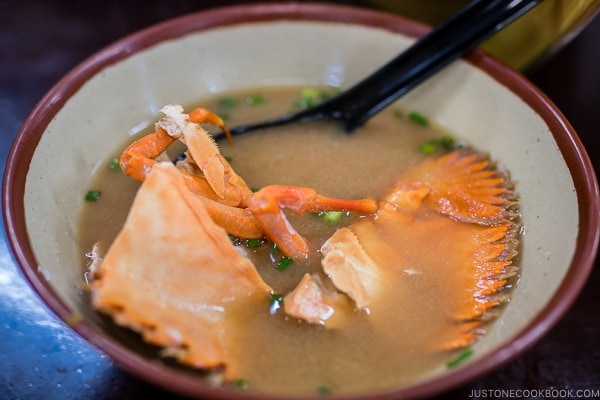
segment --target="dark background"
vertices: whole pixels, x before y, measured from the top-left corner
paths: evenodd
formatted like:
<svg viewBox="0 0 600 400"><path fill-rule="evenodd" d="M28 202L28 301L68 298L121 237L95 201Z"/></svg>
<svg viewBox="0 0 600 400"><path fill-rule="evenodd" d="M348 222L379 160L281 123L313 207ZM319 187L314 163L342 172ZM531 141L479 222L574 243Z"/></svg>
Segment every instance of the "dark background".
<svg viewBox="0 0 600 400"><path fill-rule="evenodd" d="M78 0L51 1L35 0L0 0L0 167L2 172L11 143L24 120L40 98L62 76L90 55L119 38L157 22L189 12L243 1L158 0L136 1L106 0L102 1ZM3 230L0 234L0 399L99 399L178 398L133 377L114 366L109 359L78 337L48 310L26 283L8 251ZM600 303L600 270L596 267L577 301L557 326L545 337L521 356L497 371L443 396L448 399L466 399L473 390L508 389L600 389L600 320L598 310ZM597 174L600 169L600 148L597 137L600 133L600 19L599 16L571 42L557 54L536 68L524 73L532 82L543 90L568 118L578 133L592 160ZM354 1L333 2L366 6L368 2Z"/></svg>

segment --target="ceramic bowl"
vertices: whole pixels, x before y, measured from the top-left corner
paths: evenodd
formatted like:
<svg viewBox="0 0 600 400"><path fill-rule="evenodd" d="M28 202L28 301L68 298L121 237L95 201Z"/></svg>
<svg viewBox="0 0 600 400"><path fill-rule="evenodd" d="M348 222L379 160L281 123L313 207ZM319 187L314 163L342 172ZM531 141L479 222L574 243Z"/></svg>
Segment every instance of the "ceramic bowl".
<svg viewBox="0 0 600 400"><path fill-rule="evenodd" d="M3 186L4 215L8 240L16 259L30 283L50 308L80 335L111 357L117 365L137 376L182 395L235 398L251 397L266 398L263 394L218 389L194 375L147 355L141 348L111 334L92 318L81 288L83 280L75 237L83 196L95 171L128 136L156 120L159 107L174 101L187 105L204 97L233 90L287 84L314 85L332 84L347 87L404 49L427 31L427 27L389 14L341 6L318 4L268 4L216 9L171 20L127 37L91 56L58 82L34 109L19 132L8 159ZM491 332L475 345L476 355L467 364L390 392L368 394L372 398L392 396L410 397L436 395L487 373L513 359L542 337L570 307L588 276L597 248L599 233L599 201L597 182L589 160L575 132L552 102L524 78L478 50L456 62L400 100L409 108L420 110L443 127L492 154L511 173L520 197L523 227L522 276L509 303Z"/></svg>

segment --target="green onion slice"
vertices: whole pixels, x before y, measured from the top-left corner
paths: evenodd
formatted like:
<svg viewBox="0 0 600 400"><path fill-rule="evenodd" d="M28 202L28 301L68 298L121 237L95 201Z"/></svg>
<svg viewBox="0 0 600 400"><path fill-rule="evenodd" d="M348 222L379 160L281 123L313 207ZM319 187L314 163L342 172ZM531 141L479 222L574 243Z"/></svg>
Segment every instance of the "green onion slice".
<svg viewBox="0 0 600 400"><path fill-rule="evenodd" d="M97 190L91 190L86 193L85 200L89 202L93 202L98 201L101 195L101 191Z"/></svg>
<svg viewBox="0 0 600 400"><path fill-rule="evenodd" d="M340 222L339 221L345 213L342 211L327 211L325 212L318 212L317 215L322 218L326 221L332 223Z"/></svg>
<svg viewBox="0 0 600 400"><path fill-rule="evenodd" d="M247 389L249 385L247 380L243 378L239 378L234 381L233 382L234 387L237 389L243 390Z"/></svg>
<svg viewBox="0 0 600 400"><path fill-rule="evenodd" d="M330 388L326 386L322 385L317 388L317 394L320 395L326 396L331 394L332 392Z"/></svg>
<svg viewBox="0 0 600 400"><path fill-rule="evenodd" d="M223 108L230 108L228 109L234 108L238 105L238 101L236 99L229 97L224 97L220 99L219 100L219 106Z"/></svg>
<svg viewBox="0 0 600 400"><path fill-rule="evenodd" d="M290 257L284 256L283 256L276 266L276 269L280 271L283 271L293 263L293 261Z"/></svg>
<svg viewBox="0 0 600 400"><path fill-rule="evenodd" d="M474 353L474 350L470 348L466 348L452 360L448 361L447 366L449 368L453 368L462 364L472 357Z"/></svg>
<svg viewBox="0 0 600 400"><path fill-rule="evenodd" d="M265 95L258 94L257 95L253 95L246 97L246 102L248 105L255 106L264 104L266 101Z"/></svg>
<svg viewBox="0 0 600 400"><path fill-rule="evenodd" d="M283 298L282 294L274 293L270 295L270 313L273 314L279 309L282 307L283 302Z"/></svg>
<svg viewBox="0 0 600 400"><path fill-rule="evenodd" d="M110 162L108 166L109 170L118 170L122 169L120 167L119 159L117 158L113 158Z"/></svg>
<svg viewBox="0 0 600 400"><path fill-rule="evenodd" d="M261 246L262 244L262 240L260 239L249 239L247 240L246 241L246 247L251 248L257 248Z"/></svg>
<svg viewBox="0 0 600 400"><path fill-rule="evenodd" d="M429 122L428 118L417 112L413 111L408 114L408 116L409 120L415 123L420 126L424 126L422 127L428 126Z"/></svg>

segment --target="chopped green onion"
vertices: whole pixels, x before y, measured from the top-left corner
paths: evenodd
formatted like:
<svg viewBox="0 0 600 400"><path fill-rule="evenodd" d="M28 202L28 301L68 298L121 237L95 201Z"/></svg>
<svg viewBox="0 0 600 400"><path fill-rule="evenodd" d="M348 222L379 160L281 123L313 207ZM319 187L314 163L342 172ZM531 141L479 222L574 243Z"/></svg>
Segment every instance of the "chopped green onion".
<svg viewBox="0 0 600 400"><path fill-rule="evenodd" d="M247 380L243 378L239 378L234 381L233 382L235 388L238 389L243 390L247 389L249 385Z"/></svg>
<svg viewBox="0 0 600 400"><path fill-rule="evenodd" d="M294 106L301 109L307 109L312 107L316 104L310 99L307 99L303 98L294 102ZM291 110L290 113L293 113L293 110Z"/></svg>
<svg viewBox="0 0 600 400"><path fill-rule="evenodd" d="M260 239L250 239L246 241L246 247L251 248L257 248L261 246L262 244L262 240Z"/></svg>
<svg viewBox="0 0 600 400"><path fill-rule="evenodd" d="M280 294L274 293L270 295L270 313L273 314L279 309L281 308L283 301L283 296Z"/></svg>
<svg viewBox="0 0 600 400"><path fill-rule="evenodd" d="M253 95L246 97L246 103L249 105L254 106L264 104L266 101L266 99L264 95L257 94L259 95Z"/></svg>
<svg viewBox="0 0 600 400"><path fill-rule="evenodd" d="M270 295L270 301L273 302L279 302L279 303L283 301L283 297L282 295L277 293L274 293Z"/></svg>
<svg viewBox="0 0 600 400"><path fill-rule="evenodd" d="M439 139L440 146L445 150L452 150L456 145L454 138L448 135L445 135Z"/></svg>
<svg viewBox="0 0 600 400"><path fill-rule="evenodd" d="M312 87L306 87L301 90L300 99L293 103L295 107L302 109L306 109L312 107L321 102L329 99L341 91L341 88L331 86L333 87L329 87L330 91L322 90Z"/></svg>
<svg viewBox="0 0 600 400"><path fill-rule="evenodd" d="M447 365L448 368L453 368L463 363L469 359L474 353L474 352L471 348L467 348L464 350L453 359L448 362Z"/></svg>
<svg viewBox="0 0 600 400"><path fill-rule="evenodd" d="M115 158L111 160L108 166L109 170L120 170L120 166L119 159L117 158Z"/></svg>
<svg viewBox="0 0 600 400"><path fill-rule="evenodd" d="M404 116L403 112L401 110L395 109L393 111L394 118L395 117L399 119L402 119Z"/></svg>
<svg viewBox="0 0 600 400"><path fill-rule="evenodd" d="M284 256L283 256L276 266L276 269L280 271L283 271L289 266L293 263L293 261L290 257Z"/></svg>
<svg viewBox="0 0 600 400"><path fill-rule="evenodd" d="M432 139L420 145L419 148L420 152L427 155L432 154L439 150L449 151L457 147L455 139L448 135L442 137L437 139Z"/></svg>
<svg viewBox="0 0 600 400"><path fill-rule="evenodd" d="M101 195L101 191L97 190L91 190L86 193L85 200L89 202L93 202L99 200L99 199Z"/></svg>
<svg viewBox="0 0 600 400"><path fill-rule="evenodd" d="M319 91L315 88L311 87L307 87L302 89L301 94L301 98L295 104L299 107L303 109L312 107L319 102L320 95Z"/></svg>
<svg viewBox="0 0 600 400"><path fill-rule="evenodd" d="M301 92L301 96L302 98L311 99L315 101L319 100L320 94L319 90L313 87L305 87L307 88L303 88Z"/></svg>
<svg viewBox="0 0 600 400"><path fill-rule="evenodd" d="M339 211L329 211L325 212L318 212L317 215L322 218L326 221L331 223L335 223L339 221L342 217L344 213L345 212Z"/></svg>
<svg viewBox="0 0 600 400"><path fill-rule="evenodd" d="M325 386L319 386L317 389L317 393L318 395L322 395L326 396L331 394L331 390L329 387Z"/></svg>
<svg viewBox="0 0 600 400"><path fill-rule="evenodd" d="M224 97L220 99L219 98L219 103L220 107L225 108L230 108L228 109L235 108L238 104L238 100L235 99L230 97Z"/></svg>
<svg viewBox="0 0 600 400"><path fill-rule="evenodd" d="M435 142L429 141L420 145L419 148L420 152L427 155L433 154L437 150L437 146Z"/></svg>
<svg viewBox="0 0 600 400"><path fill-rule="evenodd" d="M409 120L410 120L418 125L423 126L423 127L428 126L429 122L428 118L417 112L412 111L408 115Z"/></svg>

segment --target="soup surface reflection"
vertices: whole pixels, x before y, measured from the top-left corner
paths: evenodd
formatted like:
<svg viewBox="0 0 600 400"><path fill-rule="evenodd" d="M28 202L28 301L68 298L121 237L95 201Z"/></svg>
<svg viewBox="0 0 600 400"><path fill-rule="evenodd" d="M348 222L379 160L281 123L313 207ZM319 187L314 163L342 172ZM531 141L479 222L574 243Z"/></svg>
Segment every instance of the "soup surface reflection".
<svg viewBox="0 0 600 400"><path fill-rule="evenodd" d="M451 251L434 232L412 242L393 244L409 255L412 264L401 267L380 289L385 303L377 309L377 316L363 310L355 310L339 330L304 322L264 303L252 302L233 311L235 328L227 352L238 360L238 379L248 389L267 393L299 395L357 393L394 388L421 380L431 374L448 369L448 363L464 354L464 349L443 350L443 344L451 341L459 334L453 316L461 299L460 272L445 265L445 251ZM335 123L317 122L297 124L236 136L232 147L223 140L218 141L221 152L251 188L258 189L273 184L311 187L323 195L348 199L370 198L382 199L402 174L422 162L431 153L442 153L444 147L457 145L445 131L413 110L403 110L393 105L352 134L344 133ZM123 225L140 183L107 166L97 173L90 185L98 198L86 203L82 212L79 233L81 253L86 255L97 242L100 254L105 253ZM230 126L256 121L286 113L308 105L330 89L319 90L294 87L279 87L230 94L207 99L197 104L222 116ZM234 239L234 243L253 262L262 278L276 293L285 294L293 290L306 273L323 275L320 252L315 251L305 260L297 260L282 268L268 241L256 242ZM286 213L292 224L318 250L337 229L360 221L364 216L348 213L337 215L308 213L303 215ZM171 158L181 153L182 147L168 150ZM89 265L89 258L82 255L82 264ZM139 135L150 133L154 127L150 127ZM118 159L122 147L113 156ZM219 131L209 125L208 131ZM195 105L186 105L187 112Z"/></svg>

